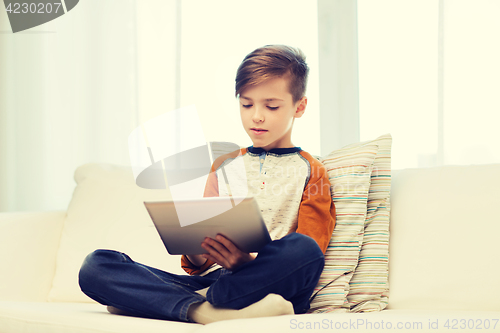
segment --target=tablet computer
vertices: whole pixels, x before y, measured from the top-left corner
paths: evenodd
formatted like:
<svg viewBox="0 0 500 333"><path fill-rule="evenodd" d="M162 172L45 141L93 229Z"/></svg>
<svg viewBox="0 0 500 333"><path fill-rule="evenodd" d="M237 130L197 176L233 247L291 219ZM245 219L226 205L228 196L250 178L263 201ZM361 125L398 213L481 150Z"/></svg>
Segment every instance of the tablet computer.
<svg viewBox="0 0 500 333"><path fill-rule="evenodd" d="M228 201L231 197L205 197L205 198L155 202L143 202L169 254L185 254L190 255L206 253L208 252L200 246L206 236L215 239L217 234L221 234L232 241L238 248L247 253L256 252L271 241L268 231L255 198L251 197L239 198L232 198L233 205L228 209ZM212 216L206 219L182 227L175 207L181 211L188 212L200 219L204 216ZM222 212L214 216L214 213Z"/></svg>

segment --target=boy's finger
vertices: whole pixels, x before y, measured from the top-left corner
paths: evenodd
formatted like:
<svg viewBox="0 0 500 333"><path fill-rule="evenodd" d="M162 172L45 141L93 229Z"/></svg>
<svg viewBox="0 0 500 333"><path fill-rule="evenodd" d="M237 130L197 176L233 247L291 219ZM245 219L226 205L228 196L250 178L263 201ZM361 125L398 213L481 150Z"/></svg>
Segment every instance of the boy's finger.
<svg viewBox="0 0 500 333"><path fill-rule="evenodd" d="M219 252L221 255L226 257L227 256L231 253L230 252L226 246L220 242L216 240L210 239L212 238L206 238L204 242Z"/></svg>
<svg viewBox="0 0 500 333"><path fill-rule="evenodd" d="M215 240L211 239L212 238L208 238L201 244L204 244L210 248L206 250L213 252L212 255L216 256L218 257L220 261L227 261L227 258L231 256L231 254L224 245Z"/></svg>
<svg viewBox="0 0 500 333"><path fill-rule="evenodd" d="M227 265L225 258L222 254L221 254L215 249L209 245L205 243L202 243L202 247L210 253L206 254L203 254L204 257L224 267Z"/></svg>
<svg viewBox="0 0 500 333"><path fill-rule="evenodd" d="M234 244L234 243L225 237L219 234L216 237L216 241L217 241L223 245L230 253L235 253L240 251Z"/></svg>
<svg viewBox="0 0 500 333"><path fill-rule="evenodd" d="M218 259L208 254L206 254L206 257L207 259L212 261L224 267L223 263L218 260L216 260Z"/></svg>

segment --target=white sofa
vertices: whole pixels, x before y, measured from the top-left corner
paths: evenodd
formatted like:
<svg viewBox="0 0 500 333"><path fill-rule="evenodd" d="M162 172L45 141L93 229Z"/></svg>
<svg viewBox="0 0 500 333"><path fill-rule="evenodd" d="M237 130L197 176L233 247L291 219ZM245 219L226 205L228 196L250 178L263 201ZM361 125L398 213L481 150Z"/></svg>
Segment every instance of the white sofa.
<svg viewBox="0 0 500 333"><path fill-rule="evenodd" d="M116 207L108 191L123 192L125 187L112 177L120 171L110 172L111 183L103 184L106 188L89 194L82 189L76 189L68 211L0 213L0 333L27 332L252 332L319 332L349 330L360 332L393 329L424 332L473 330L500 331L500 248L498 240L500 232L500 164L489 165L461 166L397 170L392 173L389 271L390 293L388 307L380 312L360 313L328 313L231 320L204 325L119 316L107 313L105 307L93 302L77 290L75 271L82 261L75 253L84 253L93 248L96 238L79 227L97 231L102 223L89 218L84 203L97 196L108 202L108 206L99 207L106 221L113 220L106 228L115 236L126 227L125 220L133 220L135 213L127 212L122 216L106 215L109 206ZM117 248L125 244L133 259L181 273L178 257L169 256L159 242L144 242L145 233L137 228L126 234L119 235L118 239L99 239ZM82 221L71 230L67 224L76 219ZM70 238L71 233L80 235L79 239Z"/></svg>

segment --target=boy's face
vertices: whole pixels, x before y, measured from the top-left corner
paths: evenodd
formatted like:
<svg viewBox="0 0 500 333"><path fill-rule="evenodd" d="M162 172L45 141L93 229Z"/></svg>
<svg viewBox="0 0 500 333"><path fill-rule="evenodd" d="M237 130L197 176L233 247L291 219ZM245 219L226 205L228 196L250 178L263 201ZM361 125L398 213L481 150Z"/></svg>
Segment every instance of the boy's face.
<svg viewBox="0 0 500 333"><path fill-rule="evenodd" d="M274 148L285 148L294 147L291 141L291 133L294 119L301 117L305 110L307 103L307 98L305 97L295 103L288 88L288 80L285 78L274 78L266 81L256 86L248 88L241 93L239 97L241 119L245 130L251 138L254 147L260 147L267 151Z"/></svg>

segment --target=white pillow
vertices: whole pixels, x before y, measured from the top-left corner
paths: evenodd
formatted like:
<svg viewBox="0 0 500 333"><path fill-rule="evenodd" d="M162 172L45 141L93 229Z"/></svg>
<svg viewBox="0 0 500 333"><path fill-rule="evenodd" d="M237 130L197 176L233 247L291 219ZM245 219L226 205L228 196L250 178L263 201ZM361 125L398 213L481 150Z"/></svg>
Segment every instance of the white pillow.
<svg viewBox="0 0 500 333"><path fill-rule="evenodd" d="M155 190L143 189L137 186L130 167L92 163L79 166L75 172L75 180L77 184L68 208L59 247L56 265L56 271L49 297L49 301L88 302L94 302L81 292L78 282L78 273L84 259L88 254L97 249L111 249L126 253L135 261L177 274L186 274L180 266L180 256L169 256L156 230L142 201L150 201L169 200L171 196L168 190Z"/></svg>

